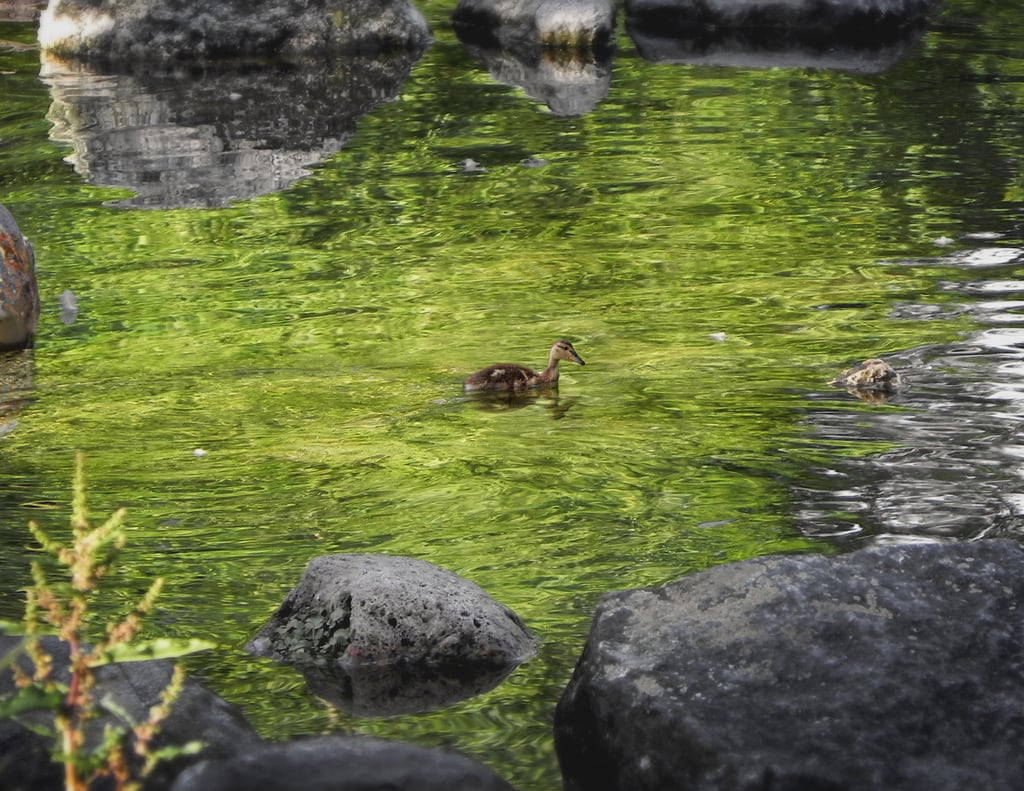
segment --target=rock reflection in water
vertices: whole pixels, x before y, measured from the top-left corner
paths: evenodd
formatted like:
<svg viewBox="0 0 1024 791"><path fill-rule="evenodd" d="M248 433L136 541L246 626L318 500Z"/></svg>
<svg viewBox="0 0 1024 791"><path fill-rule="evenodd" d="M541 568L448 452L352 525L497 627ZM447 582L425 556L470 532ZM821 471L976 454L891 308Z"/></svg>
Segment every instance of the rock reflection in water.
<svg viewBox="0 0 1024 791"><path fill-rule="evenodd" d="M531 98L546 105L555 115L569 117L582 115L591 111L608 95L611 79L612 32L614 24L614 5L600 0L562 5L526 2L517 5L486 0L462 0L453 15L454 30L467 52L482 63L497 82L520 87ZM556 7L562 12L558 15L549 12Z"/></svg>
<svg viewBox="0 0 1024 791"><path fill-rule="evenodd" d="M0 352L0 438L12 432L17 426L16 416L29 400L33 384L33 353L31 348L19 351Z"/></svg>
<svg viewBox="0 0 1024 791"><path fill-rule="evenodd" d="M801 477L795 487L798 525L806 534L816 536L907 536L934 538L971 538L994 536L1024 538L1024 327L1005 326L978 330L957 343L923 346L888 358L904 375L909 385L882 408L851 408L833 404L813 409L807 418L816 440L846 450L827 465ZM1012 297L1024 297L1024 282L1006 278L983 283L976 280L946 284L947 290L957 290L965 296L963 311L983 321L986 315L998 316ZM929 261L932 266L950 266L954 260L964 269L976 269L978 257L961 254ZM858 446L870 449L872 444L892 444L891 449L865 455L857 452Z"/></svg>
<svg viewBox="0 0 1024 791"><path fill-rule="evenodd" d="M51 90L51 137L74 148L67 160L89 183L133 189L138 195L112 205L142 208L217 207L283 189L310 173L307 168L340 149L354 131L359 118L397 94L422 51L341 57L327 60L272 64L227 64L196 71L180 68L161 72L107 73L44 55L41 77Z"/></svg>
<svg viewBox="0 0 1024 791"><path fill-rule="evenodd" d="M889 28L879 27L870 30L780 26L770 27L730 28L678 20L666 11L670 4L631 2L626 5L626 29L644 60L659 63L724 66L742 68L816 68L867 74L883 73L911 52L924 33L923 22Z"/></svg>
<svg viewBox="0 0 1024 791"><path fill-rule="evenodd" d="M311 693L348 714L367 717L384 717L428 712L484 693L498 686L515 669L510 667L462 669L454 668L448 669L414 665L383 666L379 665L363 665L346 668L338 667L329 668L313 667L300 669Z"/></svg>

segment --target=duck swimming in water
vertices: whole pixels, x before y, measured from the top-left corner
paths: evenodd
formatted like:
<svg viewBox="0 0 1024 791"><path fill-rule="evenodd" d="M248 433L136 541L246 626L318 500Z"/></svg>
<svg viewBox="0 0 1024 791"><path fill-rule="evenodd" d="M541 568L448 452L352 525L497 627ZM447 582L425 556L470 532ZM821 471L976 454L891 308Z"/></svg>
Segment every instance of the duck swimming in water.
<svg viewBox="0 0 1024 791"><path fill-rule="evenodd" d="M463 383L463 391L504 391L519 392L534 388L557 386L559 375L558 364L560 360L568 360L581 365L586 365L576 352L571 342L561 339L554 343L550 350L547 367L539 372L524 366L513 364L497 364L489 366L470 375Z"/></svg>
<svg viewBox="0 0 1024 791"><path fill-rule="evenodd" d="M876 358L870 358L843 372L828 384L846 387L851 390L868 390L892 392L899 388L901 384L901 378L898 372L882 359Z"/></svg>

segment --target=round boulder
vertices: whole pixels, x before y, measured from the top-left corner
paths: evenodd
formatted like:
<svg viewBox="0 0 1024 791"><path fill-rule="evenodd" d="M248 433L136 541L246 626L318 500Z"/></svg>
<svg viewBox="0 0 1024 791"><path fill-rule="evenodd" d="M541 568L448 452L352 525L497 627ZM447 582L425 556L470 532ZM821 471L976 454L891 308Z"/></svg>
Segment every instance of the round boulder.
<svg viewBox="0 0 1024 791"><path fill-rule="evenodd" d="M406 557L372 554L339 554L316 557L308 564L298 585L286 598L274 616L249 644L250 652L300 666L418 663L445 666L514 666L535 655L537 640L516 614L493 599L476 584L429 562Z"/></svg>
<svg viewBox="0 0 1024 791"><path fill-rule="evenodd" d="M768 557L720 566L663 587L612 593L601 601L583 654L556 710L555 737L567 789L651 791L672 788L695 790L899 789L903 791L956 791L967 788L1024 788L1024 766L1018 749L1024 737L1021 702L1024 698L1024 550L1017 542L911 544L871 548L835 558L817 555Z"/></svg>

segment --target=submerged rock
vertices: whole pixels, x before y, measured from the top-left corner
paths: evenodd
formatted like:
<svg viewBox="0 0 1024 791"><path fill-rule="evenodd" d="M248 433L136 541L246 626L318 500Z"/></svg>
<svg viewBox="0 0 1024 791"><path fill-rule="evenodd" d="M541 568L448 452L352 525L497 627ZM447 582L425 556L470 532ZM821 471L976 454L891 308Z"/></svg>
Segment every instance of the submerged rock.
<svg viewBox="0 0 1024 791"><path fill-rule="evenodd" d="M354 133L360 117L398 94L421 50L272 64L226 64L198 69L139 69L130 73L106 73L100 69L44 55L41 77L50 89L52 103L47 117L53 124L50 137L73 148L67 159L79 174L93 184L129 188L139 194L115 204L143 208L214 207L284 189L310 173L309 168L340 149Z"/></svg>
<svg viewBox="0 0 1024 791"><path fill-rule="evenodd" d="M476 584L429 562L406 557L368 554L339 554L316 557L308 564L298 585L286 598L275 615L248 645L251 652L301 666L352 667L364 664L388 665L421 663L441 667L507 667L516 665L535 655L537 641L514 612L495 601Z"/></svg>
<svg viewBox="0 0 1024 791"><path fill-rule="evenodd" d="M452 752L373 738L325 736L269 745L229 760L204 762L184 772L174 785L172 791L336 791L511 791L511 786L482 764Z"/></svg>
<svg viewBox="0 0 1024 791"><path fill-rule="evenodd" d="M1024 769L1017 746L1024 737L1019 701L1024 697L1024 624L1019 614L1024 588L1024 548L1010 540L875 547L835 558L817 555L768 557L720 566L662 587L611 593L600 602L584 653L557 707L555 742L569 790L642 789L891 789L930 791L1024 787Z"/></svg>
<svg viewBox="0 0 1024 791"><path fill-rule="evenodd" d="M36 327L40 306L35 271L35 258L33 248L20 230L14 218L6 208L0 205L0 351L21 348L31 343Z"/></svg>
<svg viewBox="0 0 1024 791"><path fill-rule="evenodd" d="M161 764L145 785L146 791L159 791L168 787L178 772L188 765L205 759L226 758L255 748L260 740L243 716L236 708L191 679L187 679L184 687L154 742L154 747L179 746L195 740L204 744L199 754L179 757ZM148 660L102 666L96 670L97 686L93 694L103 714L91 723L89 732L98 740L105 723L125 724L112 711L125 712L138 722L145 720L151 707L157 704L171 677L174 663L164 660ZM0 787L8 791L57 791L64 788L62 768L51 760L48 739L10 720L0 720ZM42 646L54 659L55 677L67 683L68 645L52 637L45 637ZM42 726L52 722L52 715L45 712L32 712L18 717L29 725ZM21 638L0 636L0 663L21 644ZM13 674L6 669L0 672L0 697L14 690ZM18 660L27 671L33 666L26 656ZM109 709L104 708L106 699L110 701Z"/></svg>
<svg viewBox="0 0 1024 791"><path fill-rule="evenodd" d="M59 56L98 62L144 62L242 56L285 56L346 52L354 49L421 48L430 40L429 26L418 10L406 0L220 0L217 4L194 0L170 4L159 0L51 0L40 18L39 41L43 50Z"/></svg>

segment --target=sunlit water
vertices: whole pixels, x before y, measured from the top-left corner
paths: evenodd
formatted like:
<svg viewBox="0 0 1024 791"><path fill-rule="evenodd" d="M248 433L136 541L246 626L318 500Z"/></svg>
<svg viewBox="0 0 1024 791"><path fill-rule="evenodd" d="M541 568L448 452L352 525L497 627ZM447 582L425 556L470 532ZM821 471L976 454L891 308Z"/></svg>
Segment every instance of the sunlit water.
<svg viewBox="0 0 1024 791"><path fill-rule="evenodd" d="M0 431L1 616L17 617L30 549L24 524L33 518L55 532L64 527L73 450L88 452L92 505L97 514L127 505L133 536L114 598L126 603L159 574L168 582L153 632L213 639L221 648L188 661L192 671L246 711L267 738L333 731L369 733L458 748L482 760L523 790L560 786L549 732L553 708L579 654L594 604L603 591L665 582L721 562L776 552L845 550L876 541L1019 535L1024 504L1024 340L1022 86L1024 13L956 1L892 69L879 74L818 69L746 69L645 62L624 34L608 73L580 72L589 89L606 78L609 92L582 116L559 117L516 87L499 84L454 35L443 3L426 7L438 40L417 63L390 63L377 94L337 83L360 107L317 128L276 129L278 148L236 123L238 146L189 171L209 149L176 163L181 141L219 140L218 115L176 118L176 83L92 82L40 74L38 53L17 47L0 51L0 197L36 244L44 312L33 360L6 361ZM381 551L425 558L472 579L516 611L544 639L540 654L491 692L430 714L381 719L348 716L319 702L293 670L248 657L241 649L317 553ZM510 404L463 398L459 382L469 371L496 361L539 365L556 337L571 338L588 365L565 366L559 394ZM869 404L825 384L841 367L880 354L905 371L909 387L885 404ZM139 107L153 108L145 148L126 157L129 141L101 135L104 116L145 128ZM63 324L59 299L65 288L77 295L78 316ZM202 90L247 96L237 74ZM0 37L30 44L31 28L8 24ZM152 185L186 170L197 175L162 191ZM138 194L86 182L105 174L105 184L140 184ZM159 207L162 194L204 209ZM107 91L124 104L96 104ZM484 170L463 172L468 157Z"/></svg>

